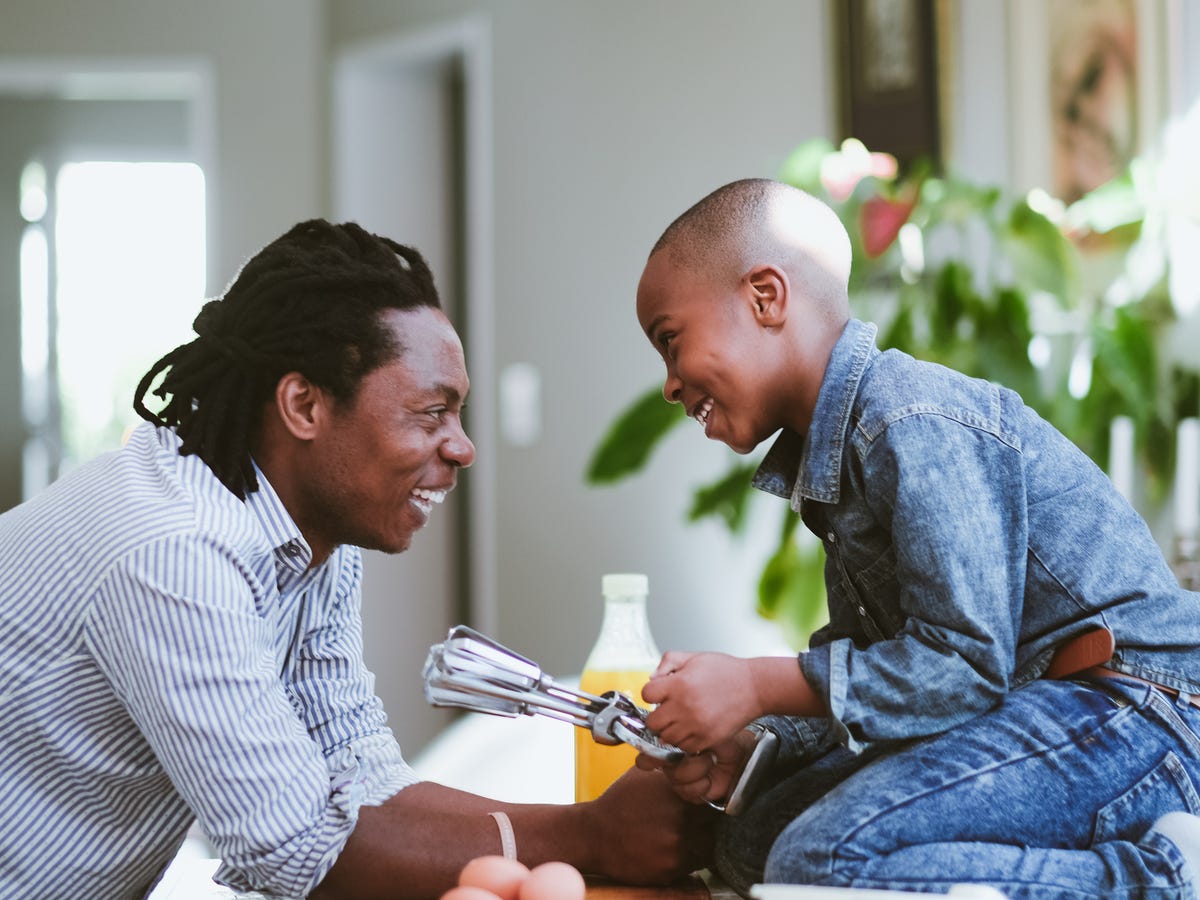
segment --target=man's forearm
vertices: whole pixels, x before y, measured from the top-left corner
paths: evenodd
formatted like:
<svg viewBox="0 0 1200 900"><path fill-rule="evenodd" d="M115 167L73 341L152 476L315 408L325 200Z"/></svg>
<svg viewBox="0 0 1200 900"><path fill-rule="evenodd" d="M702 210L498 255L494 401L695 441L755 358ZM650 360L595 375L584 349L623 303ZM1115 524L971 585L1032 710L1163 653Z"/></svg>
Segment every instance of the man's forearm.
<svg viewBox="0 0 1200 900"><path fill-rule="evenodd" d="M506 812L515 833L517 858L529 868L553 859L570 863L585 874L601 875L624 883L665 884L710 862L712 811L679 800L662 773L633 770L622 777L594 801L572 805L502 803L432 783L421 783L405 788L381 806L361 808L357 825L337 862L313 897L325 899L436 897L454 883L463 866L473 857L502 853L499 827L488 812Z"/></svg>
<svg viewBox="0 0 1200 900"><path fill-rule="evenodd" d="M337 862L311 897L323 900L357 900L437 896L453 885L462 867L472 858L503 852L497 823L488 813L501 810L509 816L518 839L519 859L530 867L551 859L568 861L585 872L593 866L584 807L565 805L525 805L502 803L432 783L420 783L404 789L381 806L360 808L359 821Z"/></svg>

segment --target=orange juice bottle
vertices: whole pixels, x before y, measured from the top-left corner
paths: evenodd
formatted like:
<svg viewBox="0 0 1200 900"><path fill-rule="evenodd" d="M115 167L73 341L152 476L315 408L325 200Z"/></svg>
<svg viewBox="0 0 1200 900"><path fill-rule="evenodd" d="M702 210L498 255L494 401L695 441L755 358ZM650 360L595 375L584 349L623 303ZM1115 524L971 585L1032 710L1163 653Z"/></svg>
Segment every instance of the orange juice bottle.
<svg viewBox="0 0 1200 900"><path fill-rule="evenodd" d="M643 574L605 574L602 579L604 611L600 634L587 659L581 678L580 689L598 696L611 689L621 691L642 707L641 690L656 667L661 656L652 638L646 611L649 579ZM631 766L638 752L626 744L611 746L597 743L586 729L575 729L575 798L577 802L594 799Z"/></svg>

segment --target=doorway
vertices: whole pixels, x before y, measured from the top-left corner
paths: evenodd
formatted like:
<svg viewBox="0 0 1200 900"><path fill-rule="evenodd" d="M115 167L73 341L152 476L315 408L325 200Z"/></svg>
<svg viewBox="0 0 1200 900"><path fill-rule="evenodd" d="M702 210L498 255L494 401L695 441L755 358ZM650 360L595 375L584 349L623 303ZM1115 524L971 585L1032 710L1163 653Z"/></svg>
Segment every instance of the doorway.
<svg viewBox="0 0 1200 900"><path fill-rule="evenodd" d="M364 652L394 730L407 757L412 758L452 719L453 712L431 708L425 701L420 669L431 645L442 640L452 625L466 622L486 632L496 631L494 529L491 276L490 34L485 20L469 20L352 49L342 54L335 65L333 100L333 209L337 220L349 220L421 251L431 266L445 311L463 339L472 390L463 418L477 449L477 461L415 541L412 550L396 557L365 551L363 592Z"/></svg>
<svg viewBox="0 0 1200 900"><path fill-rule="evenodd" d="M79 462L120 444L121 434L133 421L131 398L139 371L186 336L190 319L205 294L207 217L204 181L208 144L206 75L201 69L96 71L93 63L84 74L68 61L27 61L0 67L0 273L0 419L8 424L0 432L0 511L18 504ZM165 273L146 262L157 241L169 241L172 266Z"/></svg>

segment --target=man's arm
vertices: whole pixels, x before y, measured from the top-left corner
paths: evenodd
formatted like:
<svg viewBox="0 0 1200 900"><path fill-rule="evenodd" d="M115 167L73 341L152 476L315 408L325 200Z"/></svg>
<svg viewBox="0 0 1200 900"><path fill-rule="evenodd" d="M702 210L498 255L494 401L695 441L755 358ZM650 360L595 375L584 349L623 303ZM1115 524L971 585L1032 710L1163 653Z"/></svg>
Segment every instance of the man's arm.
<svg viewBox="0 0 1200 900"><path fill-rule="evenodd" d="M336 863L311 897L321 900L358 900L436 896L453 885L462 866L473 857L501 853L499 829L489 812L504 811L512 823L519 860L531 867L549 860L567 861L583 872L632 883L666 883L705 865L710 856L712 814L676 798L662 774L635 770L624 776L596 801L570 805L502 803L425 781L404 789L380 806L360 808L358 822Z"/></svg>

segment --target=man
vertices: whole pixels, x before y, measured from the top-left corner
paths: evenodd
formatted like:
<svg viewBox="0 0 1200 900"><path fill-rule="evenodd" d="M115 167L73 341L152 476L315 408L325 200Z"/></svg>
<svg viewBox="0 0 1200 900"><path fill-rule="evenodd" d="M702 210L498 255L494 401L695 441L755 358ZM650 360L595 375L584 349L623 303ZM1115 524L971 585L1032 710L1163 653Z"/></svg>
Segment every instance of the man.
<svg viewBox="0 0 1200 900"><path fill-rule="evenodd" d="M779 735L780 756L750 810L720 828L718 868L736 887L765 881L941 892L957 882L995 886L1011 897L1193 895L1200 881L1200 793L1200 596L1180 589L1145 524L1096 466L1009 390L874 345L875 327L850 318L847 291L851 254L846 231L830 209L802 191L767 180L745 180L720 187L683 214L663 234L648 259L637 292L638 321L666 364L665 398L683 405L709 436L744 454L779 431L755 478L756 486L786 499L824 544L830 622L797 657L742 660L720 654L667 653L642 695L657 707L646 721L662 738L696 754L668 770L681 795L697 801L726 799L763 725ZM1044 678L1058 649L1108 629L1116 643L1070 680Z"/></svg>
<svg viewBox="0 0 1200 900"><path fill-rule="evenodd" d="M503 804L416 779L389 728L361 656L360 547L403 552L475 455L460 418L469 386L460 341L440 309L430 270L417 252L356 227L315 220L298 225L250 259L222 299L207 303L194 323L198 338L161 358L137 387L135 409L150 422L135 430L126 447L80 468L29 502L0 516L0 709L0 897L142 897L154 883L196 819L223 861L217 878L233 886L288 897L430 897L449 887L467 859L512 848L529 866L553 858L618 879L661 882L696 867L704 847L702 828L661 778L634 772L594 803L565 806ZM145 398L160 375L161 412L150 412Z"/></svg>

